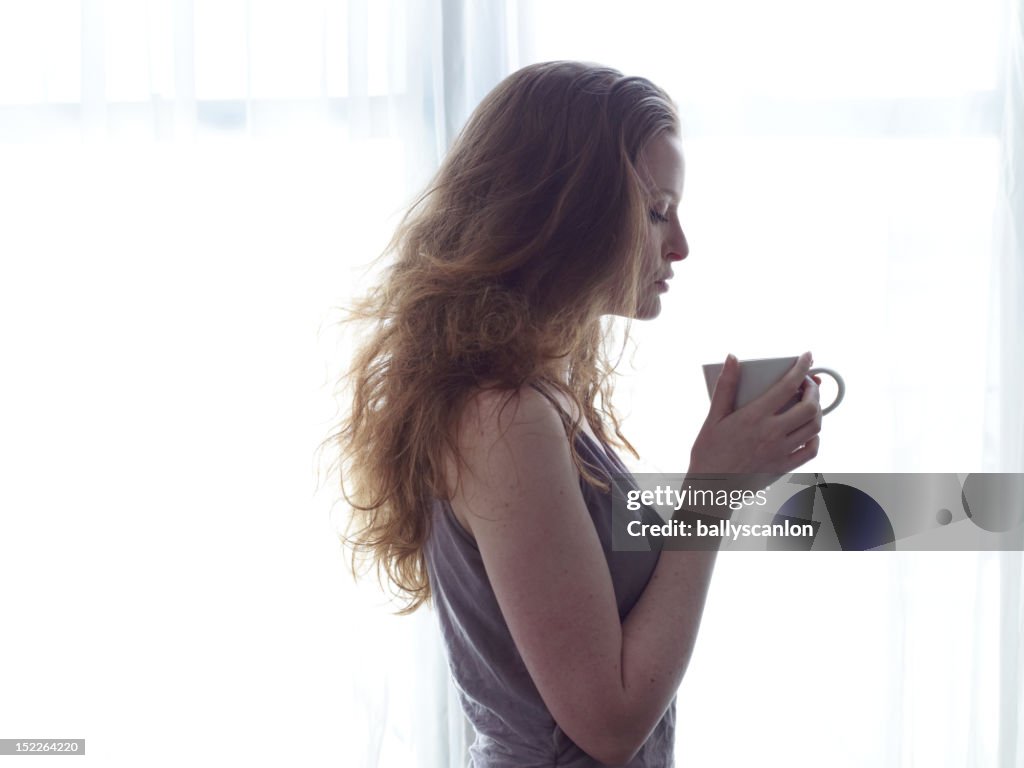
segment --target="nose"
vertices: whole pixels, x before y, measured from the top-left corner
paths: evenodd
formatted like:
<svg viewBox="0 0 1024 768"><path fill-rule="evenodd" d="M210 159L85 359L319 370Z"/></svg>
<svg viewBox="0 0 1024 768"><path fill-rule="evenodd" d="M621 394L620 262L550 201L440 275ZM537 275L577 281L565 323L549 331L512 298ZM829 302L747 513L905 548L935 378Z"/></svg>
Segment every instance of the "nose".
<svg viewBox="0 0 1024 768"><path fill-rule="evenodd" d="M685 259L689 253L689 249L685 234L680 230L680 237L678 242L672 245L665 257L669 262L676 262Z"/></svg>

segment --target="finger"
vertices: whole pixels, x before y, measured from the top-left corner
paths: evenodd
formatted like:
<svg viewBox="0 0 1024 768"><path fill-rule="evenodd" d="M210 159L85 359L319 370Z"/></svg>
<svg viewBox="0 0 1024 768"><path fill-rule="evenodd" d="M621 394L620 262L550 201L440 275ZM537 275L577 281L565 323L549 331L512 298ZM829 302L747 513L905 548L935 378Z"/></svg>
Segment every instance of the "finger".
<svg viewBox="0 0 1024 768"><path fill-rule="evenodd" d="M811 352L805 352L782 378L754 401L756 407L769 414L774 414L791 400L800 390L802 384L811 365Z"/></svg>
<svg viewBox="0 0 1024 768"><path fill-rule="evenodd" d="M786 463L783 472L787 474L808 461L817 456L821 439L816 435L808 441L802 448L790 454Z"/></svg>
<svg viewBox="0 0 1024 768"><path fill-rule="evenodd" d="M819 434L821 429L822 424L820 415L795 430L786 436L785 445L792 451L807 443L812 438Z"/></svg>
<svg viewBox="0 0 1024 768"><path fill-rule="evenodd" d="M777 416L779 428L788 435L810 423L816 420L820 423L821 412L820 403L820 391L818 384L807 378L805 382L800 401L788 410Z"/></svg>
<svg viewBox="0 0 1024 768"><path fill-rule="evenodd" d="M735 399L739 378L739 366L737 358L729 353L721 370L712 395L709 416L718 422L734 410Z"/></svg>
<svg viewBox="0 0 1024 768"><path fill-rule="evenodd" d="M801 402L811 402L816 403L820 401L820 381L815 380L815 377L806 376L801 386Z"/></svg>

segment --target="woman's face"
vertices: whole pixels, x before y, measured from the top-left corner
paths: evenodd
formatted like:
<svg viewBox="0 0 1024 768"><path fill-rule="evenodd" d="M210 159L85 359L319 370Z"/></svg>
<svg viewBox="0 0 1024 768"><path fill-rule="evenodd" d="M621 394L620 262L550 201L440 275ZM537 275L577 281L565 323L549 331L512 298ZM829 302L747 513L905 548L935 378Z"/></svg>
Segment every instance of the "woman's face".
<svg viewBox="0 0 1024 768"><path fill-rule="evenodd" d="M652 201L645 224L647 236L642 258L637 311L633 316L637 319L652 319L661 312L661 295L669 290L669 280L673 277L672 264L688 256L688 245L679 220L677 210L682 195L684 180L684 162L679 138L670 132L662 132L647 143L639 155L639 169Z"/></svg>

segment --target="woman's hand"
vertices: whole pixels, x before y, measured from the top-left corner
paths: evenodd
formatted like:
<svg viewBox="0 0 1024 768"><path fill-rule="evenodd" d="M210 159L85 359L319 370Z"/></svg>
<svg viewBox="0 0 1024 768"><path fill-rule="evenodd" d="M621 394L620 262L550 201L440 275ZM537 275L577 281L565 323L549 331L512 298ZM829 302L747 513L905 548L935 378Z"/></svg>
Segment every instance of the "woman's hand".
<svg viewBox="0 0 1024 768"><path fill-rule="evenodd" d="M763 487L781 475L791 472L815 456L818 450L822 415L819 398L818 378L806 376L813 361L809 352L802 355L784 377L763 394L740 409L733 409L739 378L739 363L732 354L727 358L715 387L708 416L691 450L690 474L724 474L751 475L755 486ZM776 412L802 390L801 400L783 413Z"/></svg>

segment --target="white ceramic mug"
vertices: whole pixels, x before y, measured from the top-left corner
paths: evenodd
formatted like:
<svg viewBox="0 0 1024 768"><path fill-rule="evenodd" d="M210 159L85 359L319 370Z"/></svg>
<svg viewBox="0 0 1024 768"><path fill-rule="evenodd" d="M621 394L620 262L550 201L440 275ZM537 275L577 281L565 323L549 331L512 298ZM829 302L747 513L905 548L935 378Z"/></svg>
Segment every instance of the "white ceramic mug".
<svg viewBox="0 0 1024 768"><path fill-rule="evenodd" d="M740 361L740 376L735 405L737 409L757 398L783 377L797 361L799 357L787 357L783 358L765 358ZM808 376L823 373L833 378L837 384L838 390L835 400L821 411L824 415L836 408L844 398L845 384L841 376L834 370L822 367L813 367L808 372ZM703 369L709 397L713 394L723 363L703 364ZM786 410L799 402L799 395L795 397L779 411Z"/></svg>

